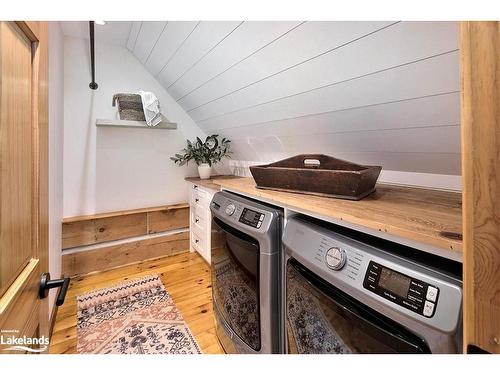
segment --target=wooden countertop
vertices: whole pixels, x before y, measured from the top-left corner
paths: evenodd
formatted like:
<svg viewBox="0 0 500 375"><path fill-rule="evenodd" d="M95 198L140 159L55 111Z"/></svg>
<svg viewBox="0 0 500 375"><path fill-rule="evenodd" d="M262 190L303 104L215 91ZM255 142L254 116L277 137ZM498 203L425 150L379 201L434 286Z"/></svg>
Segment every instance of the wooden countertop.
<svg viewBox="0 0 500 375"><path fill-rule="evenodd" d="M192 183L214 190L219 191L221 188L220 184L214 182L215 180L222 181L230 180L235 179L240 179L243 177L240 177L232 175L216 175L214 176L213 176L209 179L201 179L198 177L186 177L185 180Z"/></svg>
<svg viewBox="0 0 500 375"><path fill-rule="evenodd" d="M457 260L462 260L462 240L461 197L460 193L391 185L377 184L377 191L369 196L359 201L352 201L308 195L261 189L256 188L253 178L236 178L230 179L214 179L213 183L219 185L224 189L229 190L256 198L281 207L286 207L292 210L338 224L360 230L367 229L367 233L398 242L452 259Z"/></svg>

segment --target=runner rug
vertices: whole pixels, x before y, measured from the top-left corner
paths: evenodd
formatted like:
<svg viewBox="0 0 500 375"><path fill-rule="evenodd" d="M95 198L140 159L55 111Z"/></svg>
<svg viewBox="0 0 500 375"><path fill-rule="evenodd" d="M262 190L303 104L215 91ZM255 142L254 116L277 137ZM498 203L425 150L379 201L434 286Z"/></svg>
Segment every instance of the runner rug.
<svg viewBox="0 0 500 375"><path fill-rule="evenodd" d="M77 297L78 310L77 315L77 349L80 354L201 354L200 348L157 274L144 277L118 284L112 287L93 291Z"/></svg>

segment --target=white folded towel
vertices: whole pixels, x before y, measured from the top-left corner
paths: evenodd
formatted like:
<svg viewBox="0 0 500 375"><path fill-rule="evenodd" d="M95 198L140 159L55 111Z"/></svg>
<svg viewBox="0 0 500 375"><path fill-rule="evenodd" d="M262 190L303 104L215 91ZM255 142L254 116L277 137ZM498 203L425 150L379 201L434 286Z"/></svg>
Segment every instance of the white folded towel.
<svg viewBox="0 0 500 375"><path fill-rule="evenodd" d="M156 126L162 121L162 117L160 111L159 101L155 94L151 92L139 91L137 94L141 96L145 118L148 126Z"/></svg>

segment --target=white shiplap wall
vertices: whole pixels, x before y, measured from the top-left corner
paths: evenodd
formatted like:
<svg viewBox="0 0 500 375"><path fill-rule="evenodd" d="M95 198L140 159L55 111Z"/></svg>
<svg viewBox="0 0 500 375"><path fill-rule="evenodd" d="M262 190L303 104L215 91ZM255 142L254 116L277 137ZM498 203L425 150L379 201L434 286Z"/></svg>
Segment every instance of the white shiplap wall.
<svg viewBox="0 0 500 375"><path fill-rule="evenodd" d="M234 159L261 161L276 160L299 153L324 153L361 163L382 165L385 170L452 175L460 175L460 154L458 26L456 22L168 22L134 22L126 45L206 133L220 133L234 141Z"/></svg>

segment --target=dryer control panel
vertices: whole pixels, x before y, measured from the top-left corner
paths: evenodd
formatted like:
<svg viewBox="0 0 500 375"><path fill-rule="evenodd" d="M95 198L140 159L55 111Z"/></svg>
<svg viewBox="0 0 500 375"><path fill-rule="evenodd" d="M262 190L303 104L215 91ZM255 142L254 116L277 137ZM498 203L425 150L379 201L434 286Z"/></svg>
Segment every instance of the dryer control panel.
<svg viewBox="0 0 500 375"><path fill-rule="evenodd" d="M390 301L419 314L429 318L433 316L437 303L439 292L438 288L425 282L403 274L373 261L370 261L364 278L363 287L368 290Z"/></svg>
<svg viewBox="0 0 500 375"><path fill-rule="evenodd" d="M265 214L262 213L245 207L243 210L239 219L239 223L240 222L255 228L260 228L264 219L265 215Z"/></svg>
<svg viewBox="0 0 500 375"><path fill-rule="evenodd" d="M292 258L325 281L353 297L362 303L398 322L403 322L407 319L433 327L442 332L456 332L460 330L462 296L461 281L444 272L431 268L424 264L401 256L374 245L382 242L372 243L365 237L363 243L350 232L351 236L332 230L336 227L318 225L318 221L312 222L300 216L288 219L284 233L283 242L287 257ZM387 250L391 250L391 243L385 243Z"/></svg>

